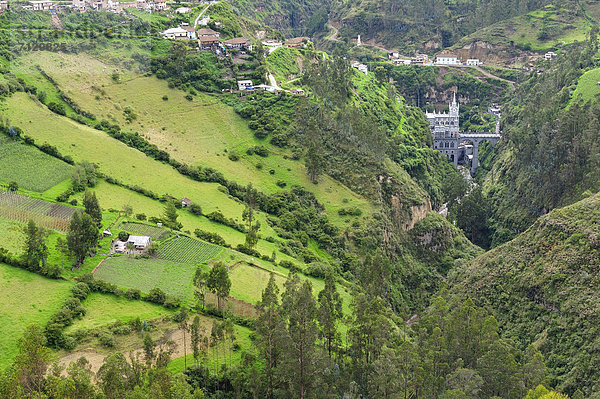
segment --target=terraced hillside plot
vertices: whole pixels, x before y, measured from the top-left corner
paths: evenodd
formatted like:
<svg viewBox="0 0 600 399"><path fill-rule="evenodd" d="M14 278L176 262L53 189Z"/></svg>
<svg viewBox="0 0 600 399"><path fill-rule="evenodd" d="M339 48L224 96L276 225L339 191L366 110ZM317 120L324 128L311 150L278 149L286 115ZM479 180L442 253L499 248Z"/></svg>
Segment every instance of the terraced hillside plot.
<svg viewBox="0 0 600 399"><path fill-rule="evenodd" d="M42 192L69 178L72 171L72 166L64 162L42 152L34 147L24 144L18 141L14 141L6 137L0 136L0 181L6 183L14 181L18 183L19 187L25 189L38 192Z"/></svg>
<svg viewBox="0 0 600 399"><path fill-rule="evenodd" d="M72 214L78 209L37 199L13 192L4 191L0 190L0 216L9 219L21 222L28 222L30 219L35 221L38 225L48 228L61 231L67 231Z"/></svg>
<svg viewBox="0 0 600 399"><path fill-rule="evenodd" d="M129 222L120 224L117 230L121 232L121 230L132 233L136 235L150 236L154 240L159 240L167 237L170 233L169 231L158 227L144 224L140 223L133 223Z"/></svg>
<svg viewBox="0 0 600 399"><path fill-rule="evenodd" d="M151 320L174 312L159 305L137 300L130 300L124 297L118 297L111 295L96 293L91 293L82 303L86 311L86 315L81 319L76 319L73 324L68 328L67 332L74 331L84 328L88 329L100 327L118 321L127 322L138 317L142 320Z"/></svg>
<svg viewBox="0 0 600 399"><path fill-rule="evenodd" d="M0 264L0 369L4 369L12 360L17 352L17 343L26 327L33 323L44 326L54 312L61 307L63 303L70 295L70 288L73 284L63 281L48 279L21 269L12 267L4 264Z"/></svg>
<svg viewBox="0 0 600 399"><path fill-rule="evenodd" d="M182 263L197 264L203 263L218 256L221 252L223 248L212 244L210 244L187 237L181 237L166 242L159 247L158 254L159 258L170 261Z"/></svg>
<svg viewBox="0 0 600 399"><path fill-rule="evenodd" d="M196 269L196 265L177 263L159 259L137 259L125 256L107 258L96 271L94 275L97 279L103 280L116 285L121 288L131 288L138 289L145 293L156 287L164 291L167 295L179 298L183 300L187 300L193 298L193 279Z"/></svg>
<svg viewBox="0 0 600 399"><path fill-rule="evenodd" d="M270 273L262 269L244 263L240 263L232 268L230 275L231 283L232 283L230 296L255 304L261 299L263 291L266 287L270 277ZM281 291L286 278L278 274L275 274L275 280Z"/></svg>
<svg viewBox="0 0 600 399"><path fill-rule="evenodd" d="M0 247L4 248L14 255L20 254L23 250L25 235L22 231L26 224L0 217Z"/></svg>

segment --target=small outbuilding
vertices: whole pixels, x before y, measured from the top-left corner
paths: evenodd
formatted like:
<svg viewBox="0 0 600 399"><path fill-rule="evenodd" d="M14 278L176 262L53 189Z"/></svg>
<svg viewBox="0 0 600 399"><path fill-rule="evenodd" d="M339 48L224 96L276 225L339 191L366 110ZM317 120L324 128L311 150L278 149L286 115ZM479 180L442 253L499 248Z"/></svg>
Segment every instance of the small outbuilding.
<svg viewBox="0 0 600 399"><path fill-rule="evenodd" d="M180 199L182 207L186 207L192 205L192 201L188 198L186 197L184 197Z"/></svg>

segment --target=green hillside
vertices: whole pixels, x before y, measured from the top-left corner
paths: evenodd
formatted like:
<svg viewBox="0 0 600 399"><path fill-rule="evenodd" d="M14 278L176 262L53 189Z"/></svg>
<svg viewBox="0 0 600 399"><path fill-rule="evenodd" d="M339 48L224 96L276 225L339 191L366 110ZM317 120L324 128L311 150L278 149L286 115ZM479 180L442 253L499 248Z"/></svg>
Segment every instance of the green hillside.
<svg viewBox="0 0 600 399"><path fill-rule="evenodd" d="M518 49L523 50L545 51L558 48L577 41L584 41L592 25L583 12L579 4L566 2L560 3L550 4L540 9L490 26L477 31L460 40L452 49L460 49L461 47L476 41L482 41L498 47L494 51L509 51L509 46L514 46Z"/></svg>
<svg viewBox="0 0 600 399"><path fill-rule="evenodd" d="M544 354L552 386L557 386L561 391L572 393L580 387L587 394L598 391L598 355L594 348L599 339L596 327L600 313L598 306L599 262L598 237L600 233L600 194L562 209L556 210L541 218L525 232L512 241L481 256L457 272L454 281L454 289L474 299L476 303L489 308L499 320L504 336L510 339L523 349L532 344Z"/></svg>

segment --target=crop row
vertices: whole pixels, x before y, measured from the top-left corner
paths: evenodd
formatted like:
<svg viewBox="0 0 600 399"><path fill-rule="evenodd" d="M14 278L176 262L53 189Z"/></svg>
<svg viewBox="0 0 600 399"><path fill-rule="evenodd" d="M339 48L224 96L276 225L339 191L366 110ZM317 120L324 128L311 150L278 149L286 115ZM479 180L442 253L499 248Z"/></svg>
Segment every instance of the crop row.
<svg viewBox="0 0 600 399"><path fill-rule="evenodd" d="M157 227L139 223L122 223L118 229L122 230L138 235L150 236L153 239L159 240L165 238L170 234L167 230Z"/></svg>
<svg viewBox="0 0 600 399"><path fill-rule="evenodd" d="M9 206L0 206L0 216L8 219L26 223L30 220L32 220L37 224L46 228L62 231L67 231L69 226L70 221L66 219L43 215L18 208Z"/></svg>
<svg viewBox="0 0 600 399"><path fill-rule="evenodd" d="M222 248L218 246L206 243L187 237L180 237L167 242L160 246L158 253L159 258L180 263L197 264L205 262L216 257L221 252Z"/></svg>
<svg viewBox="0 0 600 399"><path fill-rule="evenodd" d="M69 221L76 209L60 204L56 204L26 196L18 193L0 190L0 208L4 207L13 209L14 210L20 210L29 214L41 215L64 220Z"/></svg>

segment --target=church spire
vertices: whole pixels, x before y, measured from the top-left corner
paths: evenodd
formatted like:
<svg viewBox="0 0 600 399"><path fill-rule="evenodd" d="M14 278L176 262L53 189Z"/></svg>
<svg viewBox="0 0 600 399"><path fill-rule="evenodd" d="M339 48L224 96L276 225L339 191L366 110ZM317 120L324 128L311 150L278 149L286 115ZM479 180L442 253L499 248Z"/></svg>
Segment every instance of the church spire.
<svg viewBox="0 0 600 399"><path fill-rule="evenodd" d="M450 109L450 115L454 117L458 117L459 113L459 105L456 100L456 90L453 94L453 100L449 107Z"/></svg>

